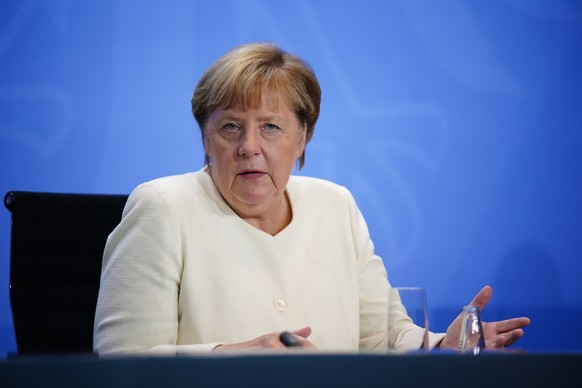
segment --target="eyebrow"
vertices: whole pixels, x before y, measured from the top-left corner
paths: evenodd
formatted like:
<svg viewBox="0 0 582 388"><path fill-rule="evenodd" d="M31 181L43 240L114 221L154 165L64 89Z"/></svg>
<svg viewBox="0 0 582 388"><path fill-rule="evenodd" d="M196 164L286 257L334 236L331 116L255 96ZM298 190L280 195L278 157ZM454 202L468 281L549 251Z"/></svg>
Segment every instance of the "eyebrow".
<svg viewBox="0 0 582 388"><path fill-rule="evenodd" d="M281 121L283 120L281 116L276 114L271 114L273 115L262 115L258 117L259 122L260 121ZM219 115L219 120L240 120L240 116L239 116L235 114L228 113L220 116Z"/></svg>
<svg viewBox="0 0 582 388"><path fill-rule="evenodd" d="M282 117L278 115L274 114L272 115L260 116L258 119L261 121L282 121Z"/></svg>

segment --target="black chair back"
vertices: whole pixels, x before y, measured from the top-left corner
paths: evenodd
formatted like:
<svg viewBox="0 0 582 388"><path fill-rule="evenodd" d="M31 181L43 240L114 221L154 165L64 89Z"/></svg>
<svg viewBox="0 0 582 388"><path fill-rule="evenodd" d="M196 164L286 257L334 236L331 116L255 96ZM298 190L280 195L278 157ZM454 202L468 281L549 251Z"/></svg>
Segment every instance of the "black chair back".
<svg viewBox="0 0 582 388"><path fill-rule="evenodd" d="M95 310L99 286L103 251L107 237L120 221L127 195L68 194L12 191L6 194L4 202L11 214L10 297L18 354L45 353L83 353L92 352L92 341Z"/></svg>

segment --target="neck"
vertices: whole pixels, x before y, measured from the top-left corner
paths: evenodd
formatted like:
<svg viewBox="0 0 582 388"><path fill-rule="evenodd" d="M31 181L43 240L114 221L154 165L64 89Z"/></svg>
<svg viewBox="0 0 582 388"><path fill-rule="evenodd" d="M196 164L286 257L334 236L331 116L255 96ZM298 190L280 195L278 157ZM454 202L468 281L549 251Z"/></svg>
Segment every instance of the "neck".
<svg viewBox="0 0 582 388"><path fill-rule="evenodd" d="M264 232L274 236L288 226L292 219L292 211L289 199L285 190L279 201L262 205L248 206L241 204L230 203L221 192L219 186L214 184L222 198L231 209L242 219L246 222ZM205 172L214 180L211 173L210 168L206 167Z"/></svg>
<svg viewBox="0 0 582 388"><path fill-rule="evenodd" d="M274 236L285 228L291 222L292 216L291 207L286 193L285 193L280 204L278 204L268 209L264 209L261 211L256 212L252 211L243 211L239 209L232 208L244 221L268 234Z"/></svg>

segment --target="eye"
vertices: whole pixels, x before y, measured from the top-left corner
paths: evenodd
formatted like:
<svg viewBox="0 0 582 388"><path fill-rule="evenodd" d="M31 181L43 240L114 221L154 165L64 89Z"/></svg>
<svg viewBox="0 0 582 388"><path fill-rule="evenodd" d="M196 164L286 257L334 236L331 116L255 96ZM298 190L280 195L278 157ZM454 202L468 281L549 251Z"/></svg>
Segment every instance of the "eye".
<svg viewBox="0 0 582 388"><path fill-rule="evenodd" d="M275 133L279 131L280 129L281 128L276 125L271 123L265 123L263 126L263 128L266 132L271 133Z"/></svg>
<svg viewBox="0 0 582 388"><path fill-rule="evenodd" d="M238 126L234 123L231 122L227 123L222 126L222 130L226 131L227 132L234 132L238 130Z"/></svg>

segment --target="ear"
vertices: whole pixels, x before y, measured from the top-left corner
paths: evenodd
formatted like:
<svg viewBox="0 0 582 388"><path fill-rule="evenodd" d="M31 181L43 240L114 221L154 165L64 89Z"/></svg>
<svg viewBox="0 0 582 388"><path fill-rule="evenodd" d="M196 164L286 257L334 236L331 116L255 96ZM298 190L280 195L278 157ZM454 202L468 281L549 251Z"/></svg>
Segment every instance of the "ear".
<svg viewBox="0 0 582 388"><path fill-rule="evenodd" d="M300 158L303 153L305 149L306 143L306 135L307 127L306 123L302 123L304 124L300 130L301 134L300 133L298 144L297 146L296 159Z"/></svg>
<svg viewBox="0 0 582 388"><path fill-rule="evenodd" d="M202 142L204 150L206 154L206 155L210 156L209 153L210 148L209 143L209 137L208 137L206 132L206 128L203 128L202 131Z"/></svg>

